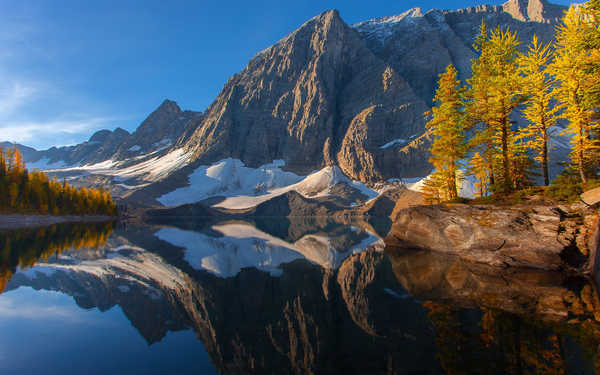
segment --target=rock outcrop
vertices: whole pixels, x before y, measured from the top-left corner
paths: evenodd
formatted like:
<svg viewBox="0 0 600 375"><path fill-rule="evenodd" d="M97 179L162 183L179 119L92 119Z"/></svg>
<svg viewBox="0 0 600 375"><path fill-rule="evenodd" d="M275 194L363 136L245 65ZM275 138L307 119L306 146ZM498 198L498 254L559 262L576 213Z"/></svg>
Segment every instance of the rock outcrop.
<svg viewBox="0 0 600 375"><path fill-rule="evenodd" d="M497 266L534 268L548 270L567 270L590 275L594 271L597 247L598 215L594 212L580 212L574 208L538 206L528 207L506 207L456 205L412 206L398 212L390 233L386 240L386 244L405 248L429 250L457 255L465 260Z"/></svg>

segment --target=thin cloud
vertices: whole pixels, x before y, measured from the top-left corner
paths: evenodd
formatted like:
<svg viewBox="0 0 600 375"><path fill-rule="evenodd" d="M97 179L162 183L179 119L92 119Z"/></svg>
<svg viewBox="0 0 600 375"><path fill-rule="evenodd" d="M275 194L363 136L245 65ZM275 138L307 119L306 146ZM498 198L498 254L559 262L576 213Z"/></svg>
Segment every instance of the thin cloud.
<svg viewBox="0 0 600 375"><path fill-rule="evenodd" d="M44 140L50 139L54 138L56 145L63 145L73 143L68 138L58 137L56 135L67 136L77 136L74 138L88 137L94 131L104 128L112 128L115 121L121 121L123 118L109 117L89 117L87 118L43 121L37 122L36 121L10 122L0 125L1 139L17 143L44 144ZM58 142L56 142L57 138L63 138Z"/></svg>
<svg viewBox="0 0 600 375"><path fill-rule="evenodd" d="M14 82L9 85L2 87L0 85L0 117L4 117L13 113L27 103L34 99L35 95L38 91L38 89L32 85L19 82Z"/></svg>

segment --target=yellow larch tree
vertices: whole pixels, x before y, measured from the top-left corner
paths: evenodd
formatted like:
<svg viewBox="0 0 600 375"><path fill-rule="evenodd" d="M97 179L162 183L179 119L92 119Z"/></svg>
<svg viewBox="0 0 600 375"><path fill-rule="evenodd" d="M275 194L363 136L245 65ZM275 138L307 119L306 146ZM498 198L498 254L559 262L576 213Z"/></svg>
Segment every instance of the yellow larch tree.
<svg viewBox="0 0 600 375"><path fill-rule="evenodd" d="M568 124L564 132L572 136L571 140L573 147L571 154L571 159L583 183L587 182L590 168L593 160L592 155L598 147L597 142L594 138L594 133L598 132L598 124L593 118L594 110L586 103L589 95L588 68L590 52L583 46L581 37L585 35L588 27L584 19L580 9L571 6L563 19L563 23L557 27L555 57L551 70L559 82L556 92L559 103L559 107L562 111L561 117L567 120Z"/></svg>
<svg viewBox="0 0 600 375"><path fill-rule="evenodd" d="M547 68L552 58L552 53L550 49L550 44L543 46L535 34L527 54L519 58L519 70L522 76L521 92L527 99L523 113L524 117L529 122L528 126L520 130L520 137L526 140L526 147L534 151L535 161L540 164L545 185L548 186L550 182L549 171L549 142L552 128L556 125L556 115L557 109L554 103L554 88L557 83Z"/></svg>
<svg viewBox="0 0 600 375"><path fill-rule="evenodd" d="M459 80L457 79L458 73L453 65L449 65L444 73L440 74L438 88L434 99L436 103L432 110L432 117L425 127L432 130L434 137L431 153L430 162L434 165L436 172L443 180L442 188L446 197L450 200L458 197L457 180L457 174L467 150L465 136L464 103L461 96L462 91Z"/></svg>

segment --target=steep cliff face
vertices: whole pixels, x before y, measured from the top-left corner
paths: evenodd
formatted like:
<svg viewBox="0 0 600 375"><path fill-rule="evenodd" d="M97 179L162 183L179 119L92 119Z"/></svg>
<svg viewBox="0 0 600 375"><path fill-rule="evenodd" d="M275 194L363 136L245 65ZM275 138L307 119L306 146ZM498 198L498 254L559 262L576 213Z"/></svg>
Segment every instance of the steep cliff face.
<svg viewBox="0 0 600 375"><path fill-rule="evenodd" d="M438 76L449 64L453 64L458 70L462 79L468 78L470 74L471 60L476 57L472 45L483 20L490 30L497 27L508 28L518 33L519 38L523 43L522 50L526 49L535 33L545 43L554 39L554 27L559 21L566 7L548 3L544 0L511 0L500 6L489 6L485 5L452 11L431 10L424 14L420 8L414 8L398 16L380 18L359 23L353 26L358 31L370 50L377 56L388 64L406 79L417 95L428 104L432 103L437 83Z"/></svg>
<svg viewBox="0 0 600 375"><path fill-rule="evenodd" d="M336 11L328 11L310 20L283 40L254 57L245 69L232 77L207 112L206 118L190 138L184 141L186 147L202 162L209 162L228 157L241 159L246 165L256 167L277 159L285 159L287 168L303 174L336 163L351 177L367 181L392 176L393 165L386 166L381 146L394 139L408 139L411 135L423 133L424 127L423 113L427 108L397 72L372 54L356 32L347 26Z"/></svg>

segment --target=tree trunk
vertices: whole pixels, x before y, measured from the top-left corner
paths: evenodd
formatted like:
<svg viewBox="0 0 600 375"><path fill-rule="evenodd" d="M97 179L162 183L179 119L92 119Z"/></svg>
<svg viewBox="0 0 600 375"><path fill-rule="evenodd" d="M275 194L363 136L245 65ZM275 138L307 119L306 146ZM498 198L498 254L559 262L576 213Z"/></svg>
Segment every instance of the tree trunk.
<svg viewBox="0 0 600 375"><path fill-rule="evenodd" d="M581 179L584 184L587 183L587 179L585 171L584 158L584 139L583 128L581 125L579 128L579 135L580 139L579 139L578 162L578 166L580 174Z"/></svg>
<svg viewBox="0 0 600 375"><path fill-rule="evenodd" d="M542 165L544 180L545 186L549 186L549 181L548 160L548 147L547 134L546 130L544 130L543 135L543 140L542 161Z"/></svg>
<svg viewBox="0 0 600 375"><path fill-rule="evenodd" d="M488 158L487 158L490 177L490 186L493 186L495 183L495 178L493 168L493 159L492 146L491 141L488 141L486 145L487 149L486 151Z"/></svg>
<svg viewBox="0 0 600 375"><path fill-rule="evenodd" d="M502 144L503 164L504 192L509 192L512 190L511 185L510 176L508 148L508 119L504 117L502 127Z"/></svg>
<svg viewBox="0 0 600 375"><path fill-rule="evenodd" d="M450 194L450 199L454 199L458 197L458 193L456 185L456 164L453 160L452 162L451 169L452 171L449 194Z"/></svg>

